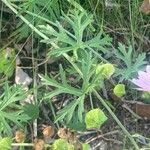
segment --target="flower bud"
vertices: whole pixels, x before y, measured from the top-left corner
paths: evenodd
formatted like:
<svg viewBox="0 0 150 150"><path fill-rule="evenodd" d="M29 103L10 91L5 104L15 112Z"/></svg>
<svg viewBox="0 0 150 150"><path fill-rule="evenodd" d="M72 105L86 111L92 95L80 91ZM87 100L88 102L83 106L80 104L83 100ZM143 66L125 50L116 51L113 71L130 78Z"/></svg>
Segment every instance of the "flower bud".
<svg viewBox="0 0 150 150"><path fill-rule="evenodd" d="M125 95L126 93L125 89L125 85L123 84L117 84L113 90L114 94L118 97L121 97Z"/></svg>
<svg viewBox="0 0 150 150"><path fill-rule="evenodd" d="M50 126L48 126L43 129L43 133L44 137L48 138L46 137L52 137L53 136L55 131L54 128L55 127Z"/></svg>
<svg viewBox="0 0 150 150"><path fill-rule="evenodd" d="M40 139L35 139L34 142L34 150L43 150L44 148L45 143L44 140Z"/></svg>
<svg viewBox="0 0 150 150"><path fill-rule="evenodd" d="M101 74L106 78L110 78L111 76L115 71L115 69L113 65L109 63L105 64L99 64L96 69L96 74Z"/></svg>
<svg viewBox="0 0 150 150"><path fill-rule="evenodd" d="M17 143L21 143L24 142L25 138L25 133L24 135L23 131L19 130L17 132L16 130L15 136L15 140Z"/></svg>

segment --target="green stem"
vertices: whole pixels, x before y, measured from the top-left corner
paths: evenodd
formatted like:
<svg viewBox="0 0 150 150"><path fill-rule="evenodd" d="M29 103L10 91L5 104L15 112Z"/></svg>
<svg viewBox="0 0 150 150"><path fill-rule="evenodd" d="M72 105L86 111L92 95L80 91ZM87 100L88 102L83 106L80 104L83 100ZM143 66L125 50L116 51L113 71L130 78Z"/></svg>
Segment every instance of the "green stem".
<svg viewBox="0 0 150 150"><path fill-rule="evenodd" d="M136 150L139 150L139 148L133 137L131 135L122 124L113 112L104 100L98 93L95 89L93 91L96 97L100 100L103 105L111 115L113 118L117 123L126 135L130 140L134 146Z"/></svg>
<svg viewBox="0 0 150 150"><path fill-rule="evenodd" d="M132 12L131 4L131 0L129 0L128 4L129 6L129 13L130 23L131 37L132 42L132 46L134 49L135 51L134 42L135 44L134 39L134 29L133 25Z"/></svg>
<svg viewBox="0 0 150 150"><path fill-rule="evenodd" d="M32 143L12 143L11 146L14 147L33 147L35 145Z"/></svg>
<svg viewBox="0 0 150 150"><path fill-rule="evenodd" d="M14 147L34 147L34 143L12 143L11 146ZM45 144L44 147L47 148L52 146L48 144Z"/></svg>

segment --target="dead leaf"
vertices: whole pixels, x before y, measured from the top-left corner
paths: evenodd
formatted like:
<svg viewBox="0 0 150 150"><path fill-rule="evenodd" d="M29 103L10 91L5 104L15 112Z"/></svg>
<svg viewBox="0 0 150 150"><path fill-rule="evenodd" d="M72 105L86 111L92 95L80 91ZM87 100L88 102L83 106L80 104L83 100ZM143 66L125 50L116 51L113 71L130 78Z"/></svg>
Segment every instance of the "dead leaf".
<svg viewBox="0 0 150 150"><path fill-rule="evenodd" d="M65 128L59 128L58 132L57 133L59 137L63 139L67 139L68 135L67 137L67 129Z"/></svg>
<svg viewBox="0 0 150 150"><path fill-rule="evenodd" d="M19 66L21 63L21 61L19 57L17 55L16 62L16 66Z"/></svg>
<svg viewBox="0 0 150 150"><path fill-rule="evenodd" d="M57 131L59 132L57 133L60 138L65 139L71 144L79 143L78 142L78 140L75 133L71 131L70 130L70 129L65 128L61 128Z"/></svg>
<svg viewBox="0 0 150 150"><path fill-rule="evenodd" d="M144 13L147 14L149 14L150 12L150 0L144 0L139 10Z"/></svg>
<svg viewBox="0 0 150 150"><path fill-rule="evenodd" d="M135 106L135 110L136 114L143 118L148 119L150 119L150 104L145 104L141 102L142 103L136 103Z"/></svg>
<svg viewBox="0 0 150 150"><path fill-rule="evenodd" d="M105 0L105 6L109 8L119 8L120 6L121 5L117 3L112 1L113 0Z"/></svg>
<svg viewBox="0 0 150 150"><path fill-rule="evenodd" d="M26 99L23 100L25 101L21 101L21 104L25 105L23 104L27 103L34 103L34 96L31 94L29 94Z"/></svg>

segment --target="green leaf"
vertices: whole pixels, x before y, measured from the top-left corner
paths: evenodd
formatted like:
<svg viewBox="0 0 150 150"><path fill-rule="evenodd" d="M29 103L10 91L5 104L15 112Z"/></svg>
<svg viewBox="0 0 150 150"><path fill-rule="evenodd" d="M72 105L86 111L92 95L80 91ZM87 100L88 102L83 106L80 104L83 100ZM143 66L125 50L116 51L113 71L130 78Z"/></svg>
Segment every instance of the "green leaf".
<svg viewBox="0 0 150 150"><path fill-rule="evenodd" d="M86 143L82 143L82 150L90 150L90 145Z"/></svg>
<svg viewBox="0 0 150 150"><path fill-rule="evenodd" d="M5 111L1 112L0 110L0 114L6 119L10 119L8 120L11 121L15 123L17 125L21 127L22 126L21 123L23 122L27 122L30 118L29 119L28 115L24 114L22 110L18 111L10 112L3 112Z"/></svg>
<svg viewBox="0 0 150 150"><path fill-rule="evenodd" d="M55 122L62 120L65 118L65 119L67 122L68 124L72 118L73 115L76 107L77 107L78 103L78 101L76 100L74 100L71 102L62 109L61 110L57 112L57 115L55 119Z"/></svg>
<svg viewBox="0 0 150 150"><path fill-rule="evenodd" d="M39 114L39 107L36 105L30 104L26 104L23 109L24 110L24 114L28 115L31 121L32 119L32 121L38 118Z"/></svg>
<svg viewBox="0 0 150 150"><path fill-rule="evenodd" d="M49 85L59 89L61 92L59 93L66 93L75 95L79 96L82 95L82 91L79 89L75 88L71 86L65 82L64 81L64 79L61 79L63 80L61 81L65 83L62 83L57 82L57 80L51 77L51 78L47 76L45 76L39 75L43 84L45 85ZM64 74L63 77L64 78Z"/></svg>
<svg viewBox="0 0 150 150"><path fill-rule="evenodd" d="M107 119L107 118L102 110L101 110L97 108L98 109L93 109L86 113L85 120L87 130L88 129L99 128Z"/></svg>
<svg viewBox="0 0 150 150"><path fill-rule="evenodd" d="M125 95L126 93L125 89L125 85L123 84L117 84L113 90L114 94L119 97L121 97Z"/></svg>
<svg viewBox="0 0 150 150"><path fill-rule="evenodd" d="M59 140L55 140L52 146L52 150L75 150L74 146L68 143L67 140L63 139L57 139Z"/></svg>
<svg viewBox="0 0 150 150"><path fill-rule="evenodd" d="M10 136L12 135L12 132L10 124L10 122L12 126L14 124L20 127L22 127L22 123L26 122L30 119L27 115L23 113L22 107L19 103L19 101L24 100L27 96L28 92L24 90L24 88L23 87L18 85L19 86L14 85L12 86L8 86L7 82L4 87L4 91L2 95L0 97L0 123L3 129L3 132Z"/></svg>
<svg viewBox="0 0 150 150"><path fill-rule="evenodd" d="M1 49L0 52L1 59L0 60L0 73L1 73L7 76L7 77L11 77L14 71L15 67L15 50L10 48L5 48L7 49Z"/></svg>
<svg viewBox="0 0 150 150"><path fill-rule="evenodd" d="M62 93L62 90L61 90L58 89L54 90L51 92L45 94L44 99L48 99L49 100L53 97Z"/></svg>
<svg viewBox="0 0 150 150"><path fill-rule="evenodd" d="M10 150L11 149L12 139L8 137L6 137L1 139L0 140L0 150Z"/></svg>
<svg viewBox="0 0 150 150"><path fill-rule="evenodd" d="M0 121L1 119L0 124L1 129L0 132L6 133L7 135L12 136L12 130L8 123L9 122L5 120L7 119L3 118L5 117L1 115L1 112L0 115Z"/></svg>
<svg viewBox="0 0 150 150"><path fill-rule="evenodd" d="M4 89L5 93L4 91L4 95L2 95L2 98L0 100L0 111L6 109L6 107L18 101L24 100L27 96L27 92L24 90L22 86L18 85L14 85L9 87L8 84L5 84Z"/></svg>
<svg viewBox="0 0 150 150"><path fill-rule="evenodd" d="M73 116L71 120L67 125L68 128L76 131L85 131L86 129L85 120L85 116L83 116L82 122L80 122L78 116L78 112L76 111L75 110Z"/></svg>
<svg viewBox="0 0 150 150"><path fill-rule="evenodd" d="M77 53L84 50L86 51L89 50L92 52L96 50L105 52L107 47L111 45L111 41L112 41L110 37L102 35L102 33L98 33L96 37L89 36L88 32L90 28L87 27L91 26L91 24L93 21L93 15L85 13L87 12L85 11L80 12L80 11L75 9L75 10L69 12L67 15L62 12L63 16L62 17L63 21L66 22L66 26L62 25L62 22L55 22L57 23L53 26L48 25L44 26L45 25L40 26L40 31L47 35L50 38L42 41L48 44L50 44L53 42L57 42L57 44L59 48L55 48L51 50L48 54L49 56L53 55L56 57L57 57L64 54L64 53L68 53L72 51L72 54L74 58L76 58L80 57L80 54ZM69 31L68 29L69 26Z"/></svg>
<svg viewBox="0 0 150 150"><path fill-rule="evenodd" d="M84 106L84 101L85 95L83 95L78 98L73 100L62 109L61 110L57 112L56 120L55 122L59 121L64 119L68 124L71 120L73 116L76 111L75 111L77 107L78 112L77 110L77 115L78 115L77 117L80 122L83 122L83 118Z"/></svg>
<svg viewBox="0 0 150 150"><path fill-rule="evenodd" d="M141 68L144 65L148 63L145 61L146 57L146 54L144 53L138 54L137 56L137 54L133 52L132 46L129 46L127 50L124 44L119 43L119 47L118 48L115 52L116 57L120 63L119 64L117 69L116 67L115 75L113 76L120 77L119 81L122 82L123 80L127 80L131 78L132 76L133 78L133 75L137 74L137 73Z"/></svg>
<svg viewBox="0 0 150 150"><path fill-rule="evenodd" d="M42 25L40 24L45 24L45 19L48 19L49 21L53 21L55 22L60 16L60 3L59 5L58 0L50 0L52 1L42 0L41 2L37 0L31 0L23 2L18 3L17 1L13 3L13 4L17 3L16 4L18 7L18 4L21 9L19 13L22 14L24 14L24 16L29 22L35 26ZM31 31L31 30L28 25L24 24L22 20L20 20L17 25L17 30L15 30L11 36L15 37L19 41L24 38L27 38L29 35ZM36 37L38 36L36 35L35 35ZM42 12L41 10L42 7ZM31 13L28 13L29 12ZM38 16L40 17L37 17Z"/></svg>
<svg viewBox="0 0 150 150"><path fill-rule="evenodd" d="M106 53L107 48L106 47L111 45L111 43L112 39L107 35L102 38L102 33L99 33L97 36L90 40L85 43L92 48L98 48L98 50L104 52L102 53Z"/></svg>

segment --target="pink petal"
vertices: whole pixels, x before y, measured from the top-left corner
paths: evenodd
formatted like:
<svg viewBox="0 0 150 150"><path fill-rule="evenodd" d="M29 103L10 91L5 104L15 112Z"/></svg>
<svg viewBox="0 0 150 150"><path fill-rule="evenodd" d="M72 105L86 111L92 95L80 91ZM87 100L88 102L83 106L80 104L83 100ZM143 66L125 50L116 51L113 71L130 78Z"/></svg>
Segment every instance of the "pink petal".
<svg viewBox="0 0 150 150"><path fill-rule="evenodd" d="M150 66L149 64L146 68L146 71L149 75L150 73Z"/></svg>
<svg viewBox="0 0 150 150"><path fill-rule="evenodd" d="M138 73L139 77L138 75L139 80L142 80L144 82L150 82L150 74L147 73L142 71L139 71Z"/></svg>
<svg viewBox="0 0 150 150"><path fill-rule="evenodd" d="M136 85L140 87L140 89L143 89L143 91L150 91L150 82L143 82L143 80L135 79L133 79L132 82Z"/></svg>

